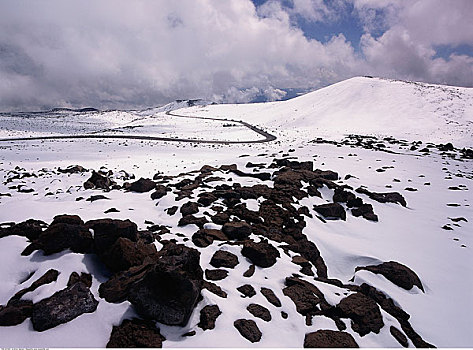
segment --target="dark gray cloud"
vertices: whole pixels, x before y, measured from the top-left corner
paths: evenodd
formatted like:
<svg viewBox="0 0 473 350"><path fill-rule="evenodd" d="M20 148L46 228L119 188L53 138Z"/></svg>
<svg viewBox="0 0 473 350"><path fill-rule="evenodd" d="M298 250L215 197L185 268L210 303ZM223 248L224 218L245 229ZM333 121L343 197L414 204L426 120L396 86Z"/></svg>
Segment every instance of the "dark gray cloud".
<svg viewBox="0 0 473 350"><path fill-rule="evenodd" d="M470 29L462 16L467 12L470 1L456 1L457 6L443 6L440 11L428 5L436 1L383 2L372 0L349 0L356 8L356 16L363 20L367 31L362 40L362 52L357 52L342 34L335 33L332 39L325 43L307 39L301 29L295 27L291 18L297 10L315 21L337 21L338 11L345 11L347 7L342 0L329 7L321 0L295 0L291 9L281 6L278 1L270 1L257 9L250 0L183 0L177 1L155 0L51 0L46 3L30 0L2 0L0 4L0 110L42 109L55 106L117 108L154 106L174 99L200 97L223 102L244 102L261 95L273 100L284 96L283 88L316 88L356 75L369 73L389 76L467 85L472 66L471 57L454 55L448 59L440 58L434 59L432 45L445 44L471 43L471 34L454 35L458 31ZM387 31L380 37L372 36L370 30L379 21L368 13L375 8L382 16ZM430 36L425 23L430 16L440 16L448 33L438 29ZM449 12L456 15L455 21L447 21Z"/></svg>

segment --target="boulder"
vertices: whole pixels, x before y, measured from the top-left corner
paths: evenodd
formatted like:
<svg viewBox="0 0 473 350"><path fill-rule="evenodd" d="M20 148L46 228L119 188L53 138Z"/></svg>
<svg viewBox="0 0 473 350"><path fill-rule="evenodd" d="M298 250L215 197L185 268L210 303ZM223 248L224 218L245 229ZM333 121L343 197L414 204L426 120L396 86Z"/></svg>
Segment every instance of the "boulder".
<svg viewBox="0 0 473 350"><path fill-rule="evenodd" d="M26 320L27 318L31 316L33 308L33 302L29 300L14 299L9 301L7 305L5 306L0 305L0 326L14 326L20 324Z"/></svg>
<svg viewBox="0 0 473 350"><path fill-rule="evenodd" d="M213 243L214 240L226 241L228 238L222 231L214 229L201 229L199 230L193 234L192 239L193 243L198 247L206 247Z"/></svg>
<svg viewBox="0 0 473 350"><path fill-rule="evenodd" d="M85 189L101 189L109 191L112 186L116 185L116 183L106 176L101 175L97 172L93 171L91 176L83 185Z"/></svg>
<svg viewBox="0 0 473 350"><path fill-rule="evenodd" d="M178 223L178 226L185 226L191 224L197 225L199 228L203 228L204 224L208 222L206 218L204 217L196 217L193 215L186 215L181 218Z"/></svg>
<svg viewBox="0 0 473 350"><path fill-rule="evenodd" d="M318 330L318 331L309 333L305 335L304 342L304 348L359 348L353 337L348 333L339 331L327 330Z"/></svg>
<svg viewBox="0 0 473 350"><path fill-rule="evenodd" d="M156 185L156 184L153 180L146 178L140 178L140 179L130 184L128 188L129 191L141 193L148 192L154 189Z"/></svg>
<svg viewBox="0 0 473 350"><path fill-rule="evenodd" d="M243 256L247 257L254 264L261 267L265 268L273 266L276 262L276 259L280 257L279 251L270 244L269 244L267 240L263 239L257 243L251 240L245 241L241 252Z"/></svg>
<svg viewBox="0 0 473 350"><path fill-rule="evenodd" d="M43 231L43 229L47 227L46 223L39 220L29 219L25 221L20 223L19 223L7 228L0 228L0 238L12 235L22 236L27 238L31 241L35 240L40 236Z"/></svg>
<svg viewBox="0 0 473 350"><path fill-rule="evenodd" d="M281 303L279 299L274 293L271 289L263 287L261 288L261 292L266 299L273 305L277 307L281 307L282 304Z"/></svg>
<svg viewBox="0 0 473 350"><path fill-rule="evenodd" d="M41 249L45 255L49 255L60 252L67 249L71 249L73 252L80 253L91 253L93 250L93 239L91 234L86 226L82 224L73 224L58 222L52 224L35 239L22 253L22 255L30 255L34 250Z"/></svg>
<svg viewBox="0 0 473 350"><path fill-rule="evenodd" d="M387 279L396 285L404 289L409 290L414 286L416 286L424 292L424 289L422 283L416 273L406 266L397 262L393 261L389 261L378 265L373 265L361 267L357 267L354 271L365 270L370 271L370 272L383 275Z"/></svg>
<svg viewBox="0 0 473 350"><path fill-rule="evenodd" d="M157 185L155 186L155 190L151 195L151 199L155 200L164 197L167 193L167 188L163 185Z"/></svg>
<svg viewBox="0 0 473 350"><path fill-rule="evenodd" d="M234 327L238 330L241 335L252 343L259 342L262 336L261 332L254 321L252 320L243 319L239 319L234 322Z"/></svg>
<svg viewBox="0 0 473 350"><path fill-rule="evenodd" d="M390 332L393 337L397 340L399 344L406 348L410 345L409 344L407 337L397 328L393 326L390 327Z"/></svg>
<svg viewBox="0 0 473 350"><path fill-rule="evenodd" d="M271 321L271 315L270 311L266 308L258 304L250 304L247 308L247 309L253 316L261 319L267 322Z"/></svg>
<svg viewBox="0 0 473 350"><path fill-rule="evenodd" d="M108 348L162 348L162 343L165 339L160 333L154 322L151 321L138 319L135 318L131 320L126 319L118 326L113 326L109 341L106 346Z"/></svg>
<svg viewBox="0 0 473 350"><path fill-rule="evenodd" d="M251 226L249 225L245 222L228 222L223 225L222 230L225 235L230 239L242 240L248 238L252 231Z"/></svg>
<svg viewBox="0 0 473 350"><path fill-rule="evenodd" d="M82 283L89 288L91 287L92 283L92 278L91 274L82 272L80 275L76 272L72 272L69 278L67 285L69 287L75 284L80 282Z"/></svg>
<svg viewBox="0 0 473 350"><path fill-rule="evenodd" d="M396 203L400 204L405 207L406 207L407 203L403 196L399 193L395 192L390 192L380 193L372 192L363 187L360 187L355 191L359 193L365 194L370 198L381 203Z"/></svg>
<svg viewBox="0 0 473 350"><path fill-rule="evenodd" d="M250 285L248 283L237 288L238 291L243 294L244 297L248 297L250 298L257 294L256 293L255 289Z"/></svg>
<svg viewBox="0 0 473 350"><path fill-rule="evenodd" d="M94 234L94 243L95 251L99 254L103 253L111 247L119 237L126 238L134 242L138 241L138 234L137 225L129 220L107 219L90 220L85 224L88 228L93 230Z"/></svg>
<svg viewBox="0 0 473 350"><path fill-rule="evenodd" d="M316 205L312 208L318 213L322 215L327 219L339 219L346 220L346 213L344 207L338 203L326 203L328 204Z"/></svg>
<svg viewBox="0 0 473 350"><path fill-rule="evenodd" d="M230 252L222 250L217 250L219 251L215 252L211 259L210 264L214 267L218 268L222 267L233 268L239 263L238 258L235 254L233 254Z"/></svg>
<svg viewBox="0 0 473 350"><path fill-rule="evenodd" d="M181 214L184 216L198 213L199 209L198 203L189 201L189 202L183 204L180 209Z"/></svg>
<svg viewBox="0 0 473 350"><path fill-rule="evenodd" d="M203 285L203 272L199 264L200 254L197 250L181 245L170 242L168 242L159 253L159 258L154 265L152 265L143 278L135 282L130 288L128 294L128 300L134 305L135 309L142 317L152 319L165 324L183 326L187 323L192 312L200 297L200 293Z"/></svg>
<svg viewBox="0 0 473 350"><path fill-rule="evenodd" d="M141 265L147 257L155 257L157 253L156 246L153 244L146 244L141 241L133 242L127 238L119 237L110 248L101 253L100 256L101 261L112 271L119 271L126 270L133 266Z"/></svg>
<svg viewBox="0 0 473 350"><path fill-rule="evenodd" d="M206 269L205 272L205 278L208 280L215 281L225 279L228 275L228 271L223 269L215 269L209 270L211 269Z"/></svg>
<svg viewBox="0 0 473 350"><path fill-rule="evenodd" d="M219 308L218 305L206 305L200 312L200 320L198 324L198 327L202 328L204 330L214 329L216 320L221 314L222 313Z"/></svg>
<svg viewBox="0 0 473 350"><path fill-rule="evenodd" d="M50 297L42 300L35 304L34 303L31 320L35 331L43 331L55 327L60 324L66 323L85 313L92 313L97 309L98 302L94 297L87 286L80 282L57 292Z"/></svg>
<svg viewBox="0 0 473 350"><path fill-rule="evenodd" d="M383 319L379 307L375 301L361 293L357 292L341 300L339 304L335 307L340 311L340 317L349 318L352 320L352 329L356 332L363 336L371 332L373 332L377 334L384 325Z"/></svg>

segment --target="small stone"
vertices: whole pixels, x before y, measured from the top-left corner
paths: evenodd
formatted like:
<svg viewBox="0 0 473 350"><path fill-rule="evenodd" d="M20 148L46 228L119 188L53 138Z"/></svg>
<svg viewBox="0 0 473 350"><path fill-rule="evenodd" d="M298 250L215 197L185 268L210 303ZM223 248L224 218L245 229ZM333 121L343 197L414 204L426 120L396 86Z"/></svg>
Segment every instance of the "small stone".
<svg viewBox="0 0 473 350"><path fill-rule="evenodd" d="M219 308L218 305L206 305L200 312L200 321L198 325L198 327L202 328L203 330L214 329L215 327L215 323L217 319L221 314L222 313Z"/></svg>
<svg viewBox="0 0 473 350"><path fill-rule="evenodd" d="M250 304L247 308L247 309L253 316L261 319L267 322L271 321L271 316L270 311L266 308L258 304Z"/></svg>
<svg viewBox="0 0 473 350"><path fill-rule="evenodd" d="M250 298L257 294L256 293L256 292L252 286L248 284L244 284L236 289L244 295L244 297L248 297Z"/></svg>
<svg viewBox="0 0 473 350"><path fill-rule="evenodd" d="M259 342L262 336L261 332L254 321L252 320L243 319L239 319L234 322L234 327L238 330L241 335L252 343Z"/></svg>

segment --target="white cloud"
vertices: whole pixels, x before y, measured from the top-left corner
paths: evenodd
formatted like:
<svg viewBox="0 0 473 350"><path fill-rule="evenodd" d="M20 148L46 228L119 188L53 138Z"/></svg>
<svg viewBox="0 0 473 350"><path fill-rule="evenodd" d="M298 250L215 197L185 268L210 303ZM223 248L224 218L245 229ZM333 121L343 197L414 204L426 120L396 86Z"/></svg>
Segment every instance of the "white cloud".
<svg viewBox="0 0 473 350"><path fill-rule="evenodd" d="M256 10L250 0L183 0L177 1L155 0L51 0L46 3L32 0L1 0L0 5L0 110L48 108L54 106L94 106L104 108L117 108L151 106L181 98L213 98L218 101L244 102L261 95L274 99L281 97L284 88L315 88L353 76L367 73L437 82L471 85L472 57L453 55L447 60L434 57L433 45L471 43L473 32L468 16L473 2L458 0L446 6L444 0L418 1L339 0L330 2L319 0L292 0L291 6L282 6L279 1L270 0ZM367 31L362 40L362 52L356 52L343 34L336 34L326 43L308 39L294 23L294 15L305 16L308 21L333 22L343 15L351 1ZM385 33L379 37L369 30L381 27Z"/></svg>

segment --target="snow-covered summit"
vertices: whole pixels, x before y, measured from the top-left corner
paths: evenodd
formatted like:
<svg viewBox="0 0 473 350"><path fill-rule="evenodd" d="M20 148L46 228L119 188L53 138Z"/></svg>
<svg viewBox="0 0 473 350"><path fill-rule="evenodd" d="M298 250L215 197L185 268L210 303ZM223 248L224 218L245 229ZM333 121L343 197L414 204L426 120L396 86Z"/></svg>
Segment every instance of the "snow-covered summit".
<svg viewBox="0 0 473 350"><path fill-rule="evenodd" d="M267 103L239 105L222 105L208 106L204 109L197 107L179 111L188 114L197 114L201 116L224 116L272 127L307 129L315 136L336 137L351 133L390 136L407 139L411 141L419 139L434 142L451 142L459 146L469 146L473 131L473 89L366 77L355 77L287 101Z"/></svg>

